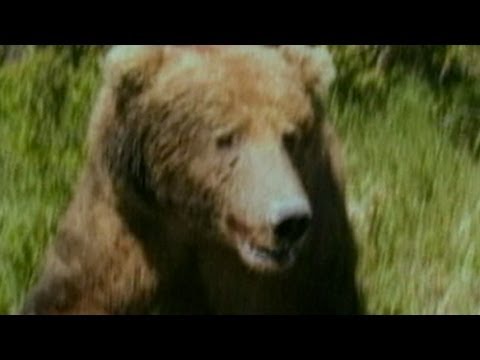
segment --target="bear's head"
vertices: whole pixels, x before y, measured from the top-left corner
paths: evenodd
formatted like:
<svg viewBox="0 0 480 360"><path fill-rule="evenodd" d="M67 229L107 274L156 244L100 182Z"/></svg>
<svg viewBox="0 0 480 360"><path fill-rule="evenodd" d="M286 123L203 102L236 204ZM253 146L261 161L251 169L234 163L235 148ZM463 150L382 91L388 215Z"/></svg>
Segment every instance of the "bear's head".
<svg viewBox="0 0 480 360"><path fill-rule="evenodd" d="M249 268L259 271L279 271L292 266L308 232L313 210L310 188L317 158L321 156L320 131L323 115L321 104L335 75L335 69L326 48L314 46L116 46L107 55L105 83L91 129L92 154L99 154L112 179L119 184L120 192L134 194L151 213L160 215L166 212L182 218L186 227L194 223L198 232L191 234L191 241L200 241L196 234L209 232L207 237L232 248Z"/></svg>

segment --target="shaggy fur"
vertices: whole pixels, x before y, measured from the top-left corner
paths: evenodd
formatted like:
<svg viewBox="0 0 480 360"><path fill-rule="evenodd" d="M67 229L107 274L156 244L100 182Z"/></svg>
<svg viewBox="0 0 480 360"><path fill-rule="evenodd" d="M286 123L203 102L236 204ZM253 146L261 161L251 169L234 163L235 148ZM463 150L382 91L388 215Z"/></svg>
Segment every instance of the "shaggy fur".
<svg viewBox="0 0 480 360"><path fill-rule="evenodd" d="M59 228L58 238L50 249L39 281L30 294L24 309L26 314L137 314L141 313L182 314L354 314L361 312L355 277L356 256L354 242L345 211L344 184L340 148L334 132L325 119L323 101L336 74L329 53L322 47L296 46L119 46L112 49L106 59L104 83L90 125L88 162L74 198ZM239 246L246 239L255 246L266 248L276 245L266 210L272 201L289 193L304 194L312 206L313 222L294 264L285 269L249 264L239 256Z"/></svg>

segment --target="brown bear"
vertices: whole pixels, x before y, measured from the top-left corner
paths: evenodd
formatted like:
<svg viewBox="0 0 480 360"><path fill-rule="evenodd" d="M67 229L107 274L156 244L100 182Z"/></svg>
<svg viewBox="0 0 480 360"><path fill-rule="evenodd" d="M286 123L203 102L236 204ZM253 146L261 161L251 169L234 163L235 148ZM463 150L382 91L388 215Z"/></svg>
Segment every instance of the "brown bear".
<svg viewBox="0 0 480 360"><path fill-rule="evenodd" d="M108 54L105 65L105 79L91 120L88 161L72 202L59 227L58 237L50 249L39 281L28 296L22 312L26 314L356 314L361 312L360 298L355 279L356 249L346 212L340 148L333 129L327 122L324 103L336 70L327 49L320 46L115 46Z"/></svg>

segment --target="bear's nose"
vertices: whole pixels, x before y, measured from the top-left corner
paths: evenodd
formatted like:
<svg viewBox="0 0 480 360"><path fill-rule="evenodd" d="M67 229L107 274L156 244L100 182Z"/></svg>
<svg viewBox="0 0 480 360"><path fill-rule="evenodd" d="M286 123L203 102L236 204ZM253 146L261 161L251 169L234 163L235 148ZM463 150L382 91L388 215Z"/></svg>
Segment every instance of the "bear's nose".
<svg viewBox="0 0 480 360"><path fill-rule="evenodd" d="M277 221L274 224L274 234L280 246L292 246L302 239L308 230L311 223L311 210L307 203L303 202L297 202L292 204L292 206L283 207L277 217Z"/></svg>

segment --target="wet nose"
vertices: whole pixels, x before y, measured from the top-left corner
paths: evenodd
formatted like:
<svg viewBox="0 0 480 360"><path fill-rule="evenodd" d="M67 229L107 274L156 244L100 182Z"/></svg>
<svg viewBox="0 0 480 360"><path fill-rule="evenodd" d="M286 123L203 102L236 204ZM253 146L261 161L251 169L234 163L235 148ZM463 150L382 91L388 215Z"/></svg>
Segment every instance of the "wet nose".
<svg viewBox="0 0 480 360"><path fill-rule="evenodd" d="M303 238L310 226L312 217L309 205L303 201L295 201L297 202L292 202L279 209L279 213L277 216L277 220L274 226L274 233L276 238L280 245L287 246L293 246Z"/></svg>

